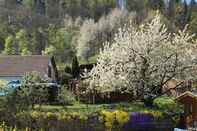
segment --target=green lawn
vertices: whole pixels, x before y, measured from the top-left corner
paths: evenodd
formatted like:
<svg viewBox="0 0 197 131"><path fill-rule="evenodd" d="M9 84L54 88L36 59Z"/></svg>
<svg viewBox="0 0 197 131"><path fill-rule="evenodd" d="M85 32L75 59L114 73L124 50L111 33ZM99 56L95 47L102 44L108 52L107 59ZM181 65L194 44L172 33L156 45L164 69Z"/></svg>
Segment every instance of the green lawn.
<svg viewBox="0 0 197 131"><path fill-rule="evenodd" d="M161 111L159 110L154 109L146 107L145 107L143 103L139 102L134 102L136 103L124 103L106 104L78 104L78 103L71 106L67 106L53 105L42 105L41 107L37 106L34 108L37 110L53 112L59 112L63 111L72 112L76 112L80 113L87 114L95 112L102 110L115 110L119 109L120 110L124 110L130 112L136 112L153 111Z"/></svg>

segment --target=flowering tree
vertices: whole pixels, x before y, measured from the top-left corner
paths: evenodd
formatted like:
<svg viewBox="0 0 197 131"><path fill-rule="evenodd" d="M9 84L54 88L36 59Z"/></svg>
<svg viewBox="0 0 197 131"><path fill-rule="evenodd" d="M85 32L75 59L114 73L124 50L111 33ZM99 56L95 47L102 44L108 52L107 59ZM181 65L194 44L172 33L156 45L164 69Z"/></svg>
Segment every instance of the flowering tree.
<svg viewBox="0 0 197 131"><path fill-rule="evenodd" d="M115 9L112 11L106 16L101 17L98 22L95 22L95 21L91 19L85 20L80 29L79 34L78 43L76 48L77 50L77 55L85 59L86 60L88 60L89 57L93 55L97 55L99 52L99 50L102 46L103 48L103 42L107 41L111 41L118 29L119 28L128 23L129 22L129 18L135 18L135 13L128 13L127 11L123 11L116 9Z"/></svg>
<svg viewBox="0 0 197 131"><path fill-rule="evenodd" d="M176 33L168 33L167 29L164 24L161 23L161 19L159 14L157 14L154 19L150 22L140 26L137 28L131 25L130 28L127 27L119 29L119 33L116 34L113 42L111 43L105 44L104 49L100 52L100 56L98 57L97 64L88 75L89 75L89 89L99 91L103 93L112 91L116 91L129 92L138 97L143 98L146 96L152 95L156 96L161 93L162 87L169 81L173 79L190 79L194 78L194 74L195 72L194 68L196 56L196 45L192 41L194 35L189 35L185 29Z"/></svg>

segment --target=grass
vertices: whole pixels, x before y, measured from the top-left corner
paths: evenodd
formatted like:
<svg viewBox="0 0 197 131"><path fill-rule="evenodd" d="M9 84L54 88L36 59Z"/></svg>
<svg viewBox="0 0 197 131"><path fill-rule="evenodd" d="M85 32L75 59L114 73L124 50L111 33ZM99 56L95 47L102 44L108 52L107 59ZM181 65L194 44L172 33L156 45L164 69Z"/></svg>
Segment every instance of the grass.
<svg viewBox="0 0 197 131"><path fill-rule="evenodd" d="M63 111L72 112L76 112L84 114L88 114L102 110L114 110L118 109L123 110L130 112L136 112L153 111L161 111L159 110L154 109L144 106L145 105L141 102L135 102L133 103L123 103L105 104L85 104L77 103L71 106L64 106L66 107L59 105L43 105L39 108L40 107L36 106L35 109L38 110L49 112L59 112Z"/></svg>

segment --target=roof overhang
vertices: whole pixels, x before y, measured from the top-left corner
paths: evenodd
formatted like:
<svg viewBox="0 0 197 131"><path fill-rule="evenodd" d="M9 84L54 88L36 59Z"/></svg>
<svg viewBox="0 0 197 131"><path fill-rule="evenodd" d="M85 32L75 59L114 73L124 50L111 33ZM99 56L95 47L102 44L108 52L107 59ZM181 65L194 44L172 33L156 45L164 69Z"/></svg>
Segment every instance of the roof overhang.
<svg viewBox="0 0 197 131"><path fill-rule="evenodd" d="M176 101L182 102L186 99L191 99L189 100L196 101L197 103L197 94L193 93L189 91L187 91L183 93L175 99L178 100Z"/></svg>

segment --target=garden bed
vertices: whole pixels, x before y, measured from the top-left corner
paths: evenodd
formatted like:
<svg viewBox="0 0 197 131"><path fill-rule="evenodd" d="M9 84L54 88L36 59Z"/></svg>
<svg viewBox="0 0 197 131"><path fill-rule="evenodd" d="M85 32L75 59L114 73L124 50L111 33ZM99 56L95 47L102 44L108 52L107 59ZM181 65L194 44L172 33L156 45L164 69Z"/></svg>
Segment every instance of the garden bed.
<svg viewBox="0 0 197 131"><path fill-rule="evenodd" d="M41 131L39 130L46 131L131 131L129 130L136 131L157 131L161 129L164 131L170 131L174 127L171 120L169 119L165 119L160 112L146 112L142 113L136 112L128 112L121 110L102 110L90 114L88 115L81 114L76 112L64 112L66 111L58 112L46 112L40 111L24 112L16 114L12 119L8 119L2 124L0 129L4 129L5 131L10 130L9 127L16 128L13 130L18 131ZM5 126L5 125L9 125L10 126Z"/></svg>
<svg viewBox="0 0 197 131"><path fill-rule="evenodd" d="M152 109L145 106L140 101L135 103L123 103L107 104L91 105L81 104L77 104L70 106L65 107L56 105L44 105L40 106L36 105L34 110L18 113L13 116L10 113L9 116L1 117L1 123L6 123L1 125L1 129L5 129L10 127L14 128L16 127L15 131L24 131L22 130L29 131L41 130L44 131L103 131L130 131L132 128L132 131L157 131L161 129L164 131L169 131L174 128L174 124L171 119L166 119L161 110ZM1 115L4 116L3 112Z"/></svg>

